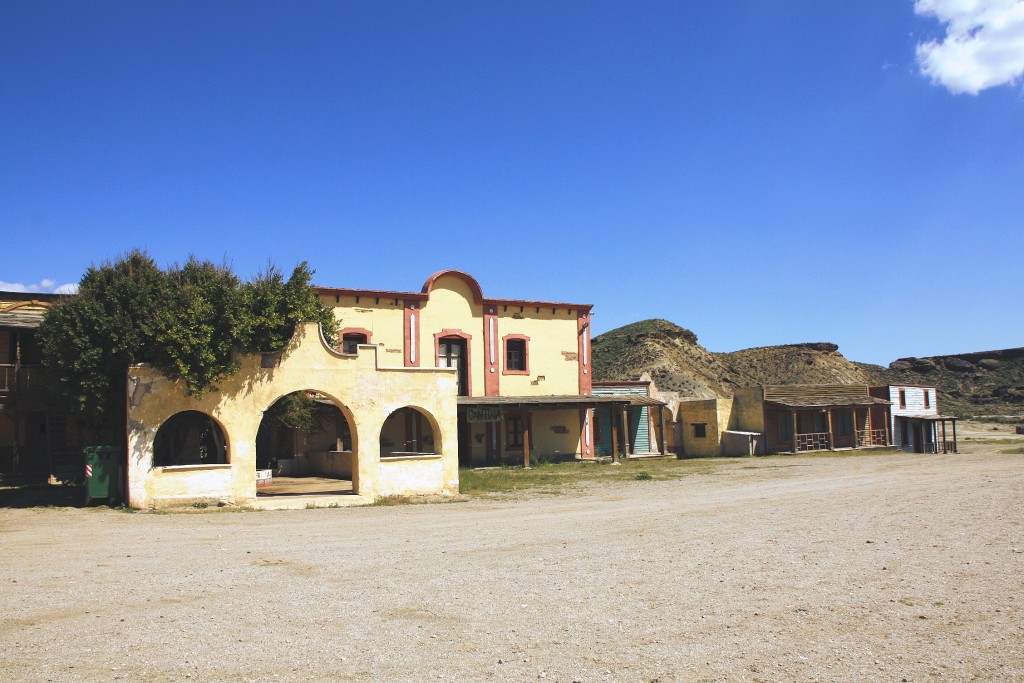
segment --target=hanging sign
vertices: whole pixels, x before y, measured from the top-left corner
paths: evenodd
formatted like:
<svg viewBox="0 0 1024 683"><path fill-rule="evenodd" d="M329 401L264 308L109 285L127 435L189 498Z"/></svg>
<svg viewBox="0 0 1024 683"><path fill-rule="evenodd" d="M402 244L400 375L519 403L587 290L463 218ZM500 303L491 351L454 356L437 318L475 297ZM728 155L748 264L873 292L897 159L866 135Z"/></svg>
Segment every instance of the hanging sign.
<svg viewBox="0 0 1024 683"><path fill-rule="evenodd" d="M467 410L467 419L469 423L486 422L500 422L503 418L503 412L501 408L493 407L469 407Z"/></svg>

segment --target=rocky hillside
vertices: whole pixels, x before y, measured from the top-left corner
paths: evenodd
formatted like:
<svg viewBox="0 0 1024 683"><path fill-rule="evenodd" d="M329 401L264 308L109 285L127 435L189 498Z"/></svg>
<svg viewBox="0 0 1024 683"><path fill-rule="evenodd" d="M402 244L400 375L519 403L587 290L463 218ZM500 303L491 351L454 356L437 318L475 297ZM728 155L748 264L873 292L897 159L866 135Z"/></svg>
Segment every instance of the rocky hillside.
<svg viewBox="0 0 1024 683"><path fill-rule="evenodd" d="M661 389L677 391L683 396L696 398L728 397L736 387L770 384L858 383L879 384L899 383L932 385L938 388L942 412L962 415L1024 413L1024 349L1017 349L929 358L911 358L894 361L889 368L848 361L833 343L821 342L753 348L729 353L710 352L698 343L696 334L665 320L654 319L637 322L605 333L593 339L594 378L599 381L634 379L644 372L649 372Z"/></svg>

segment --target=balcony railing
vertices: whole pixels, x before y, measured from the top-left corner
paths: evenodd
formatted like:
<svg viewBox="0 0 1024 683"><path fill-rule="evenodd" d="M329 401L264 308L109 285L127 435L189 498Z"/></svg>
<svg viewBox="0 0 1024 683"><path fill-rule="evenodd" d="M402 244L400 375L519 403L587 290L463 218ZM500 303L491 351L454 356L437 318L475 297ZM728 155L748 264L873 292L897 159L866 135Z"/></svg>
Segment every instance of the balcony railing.
<svg viewBox="0 0 1024 683"><path fill-rule="evenodd" d="M884 429L873 429L869 430L857 430L857 447L879 447L888 446L886 438L886 434Z"/></svg>
<svg viewBox="0 0 1024 683"><path fill-rule="evenodd" d="M17 366L9 364L0 364L0 394L25 393L39 393L42 389L42 367L35 365L25 365Z"/></svg>

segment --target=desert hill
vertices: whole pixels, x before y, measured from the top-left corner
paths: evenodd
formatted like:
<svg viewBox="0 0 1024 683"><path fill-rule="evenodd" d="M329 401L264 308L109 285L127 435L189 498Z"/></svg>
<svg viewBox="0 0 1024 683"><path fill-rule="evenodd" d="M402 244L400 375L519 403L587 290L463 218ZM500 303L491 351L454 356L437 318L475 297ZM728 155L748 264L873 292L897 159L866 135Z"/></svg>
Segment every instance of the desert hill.
<svg viewBox="0 0 1024 683"><path fill-rule="evenodd" d="M761 347L726 353L710 352L699 344L695 333L665 320L651 319L620 327L595 337L592 342L595 381L634 379L644 372L650 373L660 389L680 392L681 396L693 398L729 397L737 387L766 384L866 383L871 384L924 384L938 387L941 411L962 416L1024 412L1024 348L936 357L899 359L886 367L848 361L833 343L819 342Z"/></svg>

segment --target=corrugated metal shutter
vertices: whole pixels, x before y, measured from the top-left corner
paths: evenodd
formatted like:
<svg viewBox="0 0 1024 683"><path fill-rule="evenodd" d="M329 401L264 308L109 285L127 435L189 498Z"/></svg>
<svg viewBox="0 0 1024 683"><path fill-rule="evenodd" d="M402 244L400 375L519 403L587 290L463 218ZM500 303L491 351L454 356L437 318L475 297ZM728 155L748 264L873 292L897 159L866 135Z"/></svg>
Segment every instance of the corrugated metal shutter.
<svg viewBox="0 0 1024 683"><path fill-rule="evenodd" d="M648 407L635 407L630 410L630 420L633 433L631 439L634 452L639 453L645 453L650 451L650 443Z"/></svg>

